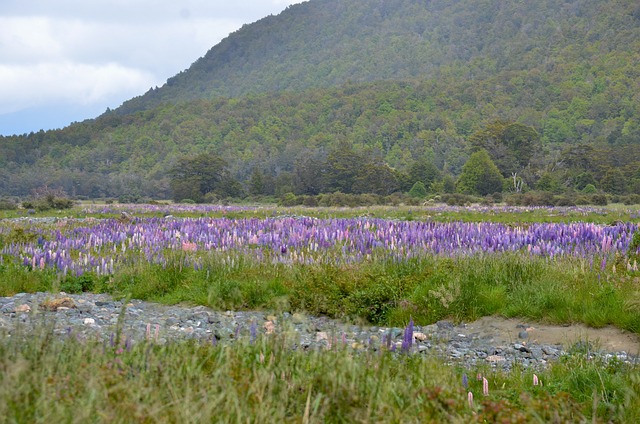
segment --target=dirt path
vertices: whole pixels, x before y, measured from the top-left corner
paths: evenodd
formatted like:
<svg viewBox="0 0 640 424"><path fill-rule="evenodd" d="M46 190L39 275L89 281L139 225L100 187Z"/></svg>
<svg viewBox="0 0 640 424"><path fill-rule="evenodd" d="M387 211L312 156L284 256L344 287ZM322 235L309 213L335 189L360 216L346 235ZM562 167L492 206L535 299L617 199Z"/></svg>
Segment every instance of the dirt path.
<svg viewBox="0 0 640 424"><path fill-rule="evenodd" d="M543 344L562 344L565 349L570 347L575 343L582 340L590 342L595 348L613 352L623 351L629 354L640 355L640 337L636 334L621 330L615 327L591 328L581 324L574 324L566 326L538 324L523 321L519 319L508 319L496 317L485 317L468 325L461 333L468 336L474 334L483 337L487 336L492 337L497 344L504 344L527 341ZM519 338L520 331L527 331L528 338Z"/></svg>

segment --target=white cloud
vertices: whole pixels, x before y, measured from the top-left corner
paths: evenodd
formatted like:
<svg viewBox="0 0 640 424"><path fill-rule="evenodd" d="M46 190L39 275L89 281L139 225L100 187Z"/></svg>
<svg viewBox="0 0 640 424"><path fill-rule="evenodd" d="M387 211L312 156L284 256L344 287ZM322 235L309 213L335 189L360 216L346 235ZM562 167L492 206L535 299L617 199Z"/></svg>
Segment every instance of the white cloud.
<svg viewBox="0 0 640 424"><path fill-rule="evenodd" d="M0 99L0 114L15 112L19 110L44 105L67 104L90 105L118 97L125 93L133 96L142 92L156 82L154 75L135 69L130 69L114 63L103 65L95 65L57 62L55 63L45 63L29 66L14 66L0 65L0 91L3 95Z"/></svg>
<svg viewBox="0 0 640 424"><path fill-rule="evenodd" d="M245 24L253 22L269 14L277 14L288 5L302 2L299 0L153 0L0 0L0 115L29 109L42 110L43 106L63 103L71 105L90 105L94 108L116 107L129 98L145 93L150 87L163 84L166 79L187 68L222 39ZM38 130L37 116L33 116L34 130ZM6 133L0 125L0 134Z"/></svg>

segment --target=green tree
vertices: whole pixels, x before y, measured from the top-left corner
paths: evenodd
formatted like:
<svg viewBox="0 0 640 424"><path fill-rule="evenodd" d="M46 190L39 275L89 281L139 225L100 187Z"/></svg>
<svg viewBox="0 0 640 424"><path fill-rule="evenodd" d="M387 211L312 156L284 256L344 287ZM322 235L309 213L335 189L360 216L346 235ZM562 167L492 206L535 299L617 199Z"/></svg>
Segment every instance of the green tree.
<svg viewBox="0 0 640 424"><path fill-rule="evenodd" d="M315 153L308 151L298 157L295 163L293 172L294 176L294 186L295 194L302 195L316 195L322 192L323 188L323 172L325 165L325 160L321 158L319 153Z"/></svg>
<svg viewBox="0 0 640 424"><path fill-rule="evenodd" d="M176 163L171 169L169 173L170 177L170 185L173 195L174 200L179 201L183 199L190 199L198 202L202 202L206 193L214 193L217 189L222 194L226 194L229 190L236 191L232 180L226 171L226 162L218 156L210 153L204 153L196 156L186 157L179 158Z"/></svg>
<svg viewBox="0 0 640 424"><path fill-rule="evenodd" d="M530 164L531 160L536 152L541 147L540 140L540 136L534 128L518 123L511 123L503 121L496 121L485 128L475 133L469 138L469 142L474 150L482 149L487 150L492 160L496 165L504 177L509 177L515 172L519 172Z"/></svg>
<svg viewBox="0 0 640 424"><path fill-rule="evenodd" d="M427 159L419 159L412 163L407 170L408 178L411 183L422 182L425 187L430 187L432 183L440 178L440 172L436 166L432 162Z"/></svg>
<svg viewBox="0 0 640 424"><path fill-rule="evenodd" d="M420 199L424 199L426 197L427 193L426 187L422 181L417 181L408 193L411 197Z"/></svg>
<svg viewBox="0 0 640 424"><path fill-rule="evenodd" d="M388 195L398 191L400 187L396 176L393 170L388 166L381 162L368 161L359 169L353 183L352 188L353 193L361 194L368 193L383 195Z"/></svg>
<svg viewBox="0 0 640 424"><path fill-rule="evenodd" d="M606 192L614 194L625 194L627 186L627 181L622 171L617 168L607 170L601 182L601 188Z"/></svg>
<svg viewBox="0 0 640 424"><path fill-rule="evenodd" d="M250 177L248 191L251 196L259 196L264 194L264 174L258 169L254 169Z"/></svg>
<svg viewBox="0 0 640 424"><path fill-rule="evenodd" d="M502 192L503 184L503 178L500 171L490 157L486 150L482 149L471 155L467 162L463 165L462 172L457 182L457 191L466 194L486 195L498 192Z"/></svg>
<svg viewBox="0 0 640 424"><path fill-rule="evenodd" d="M341 141L338 146L329 152L326 163L326 171L324 177L324 186L326 192L332 192L353 193L353 185L364 164L363 156L354 150L352 145L345 141Z"/></svg>

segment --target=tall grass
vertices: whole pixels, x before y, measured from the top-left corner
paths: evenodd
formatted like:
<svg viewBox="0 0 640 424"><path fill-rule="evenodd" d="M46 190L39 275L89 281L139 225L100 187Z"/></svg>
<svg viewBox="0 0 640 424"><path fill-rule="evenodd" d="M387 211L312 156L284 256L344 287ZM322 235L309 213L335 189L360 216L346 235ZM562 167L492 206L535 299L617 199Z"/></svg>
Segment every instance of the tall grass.
<svg viewBox="0 0 640 424"><path fill-rule="evenodd" d="M125 266L110 277L97 277L89 274L61 279L50 271L34 271L9 263L0 266L0 295L11 295L21 291L51 290L54 286L69 292L90 290L167 303L187 302L209 306L216 309L264 309L278 311L300 311L343 319L363 321L378 325L405 325L411 315L416 323L424 325L443 319L470 321L489 315L516 317L558 324L580 322L596 327L611 325L634 332L640 333L640 293L638 289L640 274L621 265L613 272L614 263L603 270L582 259L549 259L525 256L519 253L455 258L447 258L434 256L403 261L374 261L344 265L297 265L269 264L240 259L232 265L213 254L204 259L199 270L183 264L183 259L179 253L164 266L140 263Z"/></svg>
<svg viewBox="0 0 640 424"><path fill-rule="evenodd" d="M305 352L293 350L286 332L253 341L241 340L232 345L213 345L186 342L157 345L150 342L142 342L129 348L95 340L80 340L72 334L65 339L57 339L44 328L36 337L18 334L0 338L0 415L7 422L297 422L581 422L593 418L594 422L637 422L640 417L640 379L636 368L620 363L605 366L585 359L577 353L535 377L542 383L534 386L533 372L517 369L507 374L481 369L466 371L443 365L440 360L419 355L400 355L387 352L356 352L345 346L335 346L331 351ZM475 378L477 372L487 379L488 394L484 395L482 381ZM469 405L469 391L474 395L474 403Z"/></svg>

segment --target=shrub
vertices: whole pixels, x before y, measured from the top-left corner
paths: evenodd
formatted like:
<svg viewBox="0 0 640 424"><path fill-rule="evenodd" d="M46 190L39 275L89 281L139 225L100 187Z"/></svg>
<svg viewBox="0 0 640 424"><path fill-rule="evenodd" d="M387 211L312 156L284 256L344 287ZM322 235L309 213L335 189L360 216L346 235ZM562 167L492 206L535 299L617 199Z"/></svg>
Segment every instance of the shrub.
<svg viewBox="0 0 640 424"><path fill-rule="evenodd" d="M302 204L302 199L300 199L294 194L290 192L288 192L281 198L279 202L278 202L280 206L294 206Z"/></svg>
<svg viewBox="0 0 640 424"><path fill-rule="evenodd" d="M422 199L426 198L427 192L426 188L423 182L419 181L412 186L412 187L408 193L410 197Z"/></svg>
<svg viewBox="0 0 640 424"><path fill-rule="evenodd" d="M591 196L591 203L594 205L606 206L608 203L606 195L602 194L595 194Z"/></svg>
<svg viewBox="0 0 640 424"><path fill-rule="evenodd" d="M13 200L5 198L1 198L3 199L0 199L0 210L14 210L18 208L18 206Z"/></svg>
<svg viewBox="0 0 640 424"><path fill-rule="evenodd" d="M552 193L543 191L531 191L526 193L522 197L521 202L522 206L554 206L555 203L554 198Z"/></svg>

